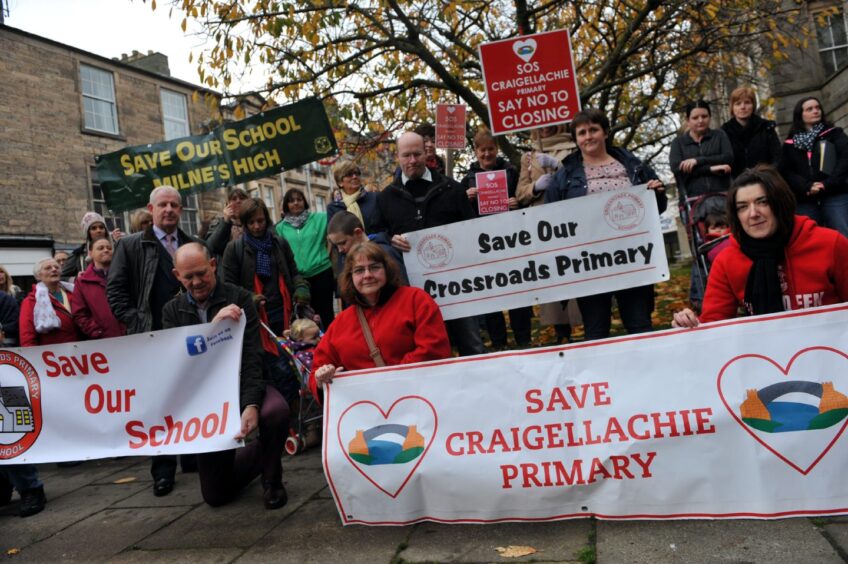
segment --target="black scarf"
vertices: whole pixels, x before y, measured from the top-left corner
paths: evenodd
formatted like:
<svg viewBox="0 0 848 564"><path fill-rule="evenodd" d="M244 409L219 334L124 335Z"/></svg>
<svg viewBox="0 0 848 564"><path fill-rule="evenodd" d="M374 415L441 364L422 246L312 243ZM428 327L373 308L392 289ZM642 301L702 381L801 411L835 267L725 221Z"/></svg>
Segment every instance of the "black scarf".
<svg viewBox="0 0 848 564"><path fill-rule="evenodd" d="M759 315L784 311L784 307L780 282L778 274L778 265L783 261L788 237L780 237L776 235L761 239L754 239L743 232L741 236L740 245L742 252L753 261L746 283L744 301L750 315Z"/></svg>

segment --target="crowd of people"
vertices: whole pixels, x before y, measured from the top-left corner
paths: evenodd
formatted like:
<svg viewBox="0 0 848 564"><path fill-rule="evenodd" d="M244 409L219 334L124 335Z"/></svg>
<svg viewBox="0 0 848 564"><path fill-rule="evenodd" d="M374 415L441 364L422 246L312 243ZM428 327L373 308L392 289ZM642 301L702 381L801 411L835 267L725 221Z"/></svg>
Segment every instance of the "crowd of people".
<svg viewBox="0 0 848 564"><path fill-rule="evenodd" d="M37 262L33 271L38 284L23 297L6 270L0 267L0 319L4 345L25 347L113 337L245 316L247 325L242 352L240 439L258 427L261 438L242 449L179 458L183 472L199 471L203 499L213 506L229 502L248 481L261 475L265 506L271 510L286 504L280 457L291 414L283 389L270 383L281 352L275 336L292 335L312 366L309 386L316 399L339 371L425 361L488 352L480 331L488 333L490 351L506 348L509 323L517 347L531 346L532 307L517 307L501 312L444 321L435 301L425 291L408 285L403 256L411 250L404 234L479 217L477 172L506 171L509 210L541 205L642 184L662 212L667 206L666 186L653 169L628 150L613 144L614 126L602 111L587 109L575 115L569 127L547 127L533 132L519 168L500 155L496 138L483 128L473 136L474 161L459 182L447 176L442 158L436 155L432 125L403 133L397 140L397 168L391 184L379 192L366 191L357 162L343 159L332 170L339 194L325 212L313 212L303 191L289 188L282 199L282 219L274 225L267 205L239 188L231 189L221 216L211 224L204 242L179 229L182 203L178 190L166 185L152 191L146 211L134 215L132 234L108 230L102 215L86 212L81 223L84 241L76 250ZM706 239L720 239L721 245L712 245L706 293L693 297L693 307L675 313L673 325L685 328L742 314L758 315L848 300L848 170L848 137L828 121L817 98L799 100L789 134L781 145L774 122L758 117L755 91L743 86L730 95L731 119L720 128L710 128L711 105L700 100L685 106L685 132L671 143L670 163L681 199L725 192L727 205L707 218ZM540 307L542 324L553 326L559 343L572 339L572 327L583 324L585 340L608 338L615 303L627 333L651 332L655 289L650 285L546 304ZM33 465L0 465L0 503L9 502L13 486L21 495L21 516L42 511L47 499ZM157 456L152 458L153 495L165 496L175 487L178 457Z"/></svg>

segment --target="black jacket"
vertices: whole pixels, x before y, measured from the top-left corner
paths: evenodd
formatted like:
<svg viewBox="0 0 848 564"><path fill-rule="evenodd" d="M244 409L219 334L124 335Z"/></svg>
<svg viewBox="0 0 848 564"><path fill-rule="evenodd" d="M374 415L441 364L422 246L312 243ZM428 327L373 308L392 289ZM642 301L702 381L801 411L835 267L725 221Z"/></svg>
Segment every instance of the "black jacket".
<svg viewBox="0 0 848 564"><path fill-rule="evenodd" d="M254 279L256 272L256 254L254 249L241 238L227 244L222 262L223 280L228 283L241 287L251 292L254 290ZM293 298L296 287L306 283L299 274L290 245L282 238L272 231L273 251L277 271L282 275L291 298Z"/></svg>
<svg viewBox="0 0 848 564"><path fill-rule="evenodd" d="M709 170L714 165L726 164L730 165L733 161L733 150L729 139L723 130L709 129L699 143L695 142L688 132L679 136L672 142L670 150L670 166L676 179L681 199L698 196L708 193L728 191L730 185L730 174L716 175ZM690 158L697 158L697 164L691 172L685 173L679 169L681 162Z"/></svg>
<svg viewBox="0 0 848 564"><path fill-rule="evenodd" d="M814 202L832 195L845 193L848 176L848 137L840 127L831 127L822 132L813 145L813 150L809 158L806 151L795 147L792 137L787 138L782 147L779 169L781 174L790 186L798 202ZM835 151L835 165L831 173L827 174L819 169L822 146L831 146ZM812 196L808 193L813 182L822 182L826 189L817 196Z"/></svg>
<svg viewBox="0 0 848 564"><path fill-rule="evenodd" d="M150 331L153 326L153 317L150 304L150 296L157 270L160 250L165 251L155 234L151 225L144 231L123 237L117 242L107 281L106 293L110 308L117 319L126 325L128 334L135 334ZM178 229L178 239L180 245L197 240Z"/></svg>
<svg viewBox="0 0 848 564"><path fill-rule="evenodd" d="M764 119L754 114L751 117L746 126L742 126L736 119L732 118L721 126L730 140L733 151L733 161L731 165L733 178L739 176L745 169L754 167L758 164L777 164L780 154L780 143L775 129L776 125L774 121Z"/></svg>
<svg viewBox="0 0 848 564"><path fill-rule="evenodd" d="M500 170L506 170L508 194L510 198L515 197L519 178L519 171L509 162L502 157L497 157L494 168L488 171L483 169L480 165L478 161L474 161L470 166L460 183L465 189L476 187L476 174L482 172L488 172ZM478 209L475 201L470 205L475 215L478 215Z"/></svg>
<svg viewBox="0 0 848 564"><path fill-rule="evenodd" d="M402 186L400 177L378 194L378 206L390 236L448 224L473 218L474 216L464 188L456 181L431 170L432 181L424 197L416 198Z"/></svg>
<svg viewBox="0 0 848 564"><path fill-rule="evenodd" d="M208 320L211 321L223 307L233 304L243 309L246 316L246 324L243 341L240 374L240 406L242 411L249 405L261 406L265 391L266 382L263 374L262 353L258 316L249 292L236 286L218 281L209 301L207 312ZM189 302L186 293L182 293L163 306L163 329L201 324L195 305Z"/></svg>
<svg viewBox="0 0 848 564"><path fill-rule="evenodd" d="M2 326L2 330L5 335L5 340L0 340L0 345L11 346L17 346L19 342L19 323L20 309L18 304L13 296L0 290L0 323Z"/></svg>

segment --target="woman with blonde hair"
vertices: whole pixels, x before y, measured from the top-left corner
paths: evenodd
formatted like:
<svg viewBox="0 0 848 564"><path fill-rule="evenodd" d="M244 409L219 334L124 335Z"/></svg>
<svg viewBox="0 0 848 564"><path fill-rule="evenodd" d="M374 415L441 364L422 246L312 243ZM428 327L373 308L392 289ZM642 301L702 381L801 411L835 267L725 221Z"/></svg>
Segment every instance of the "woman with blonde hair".
<svg viewBox="0 0 848 564"><path fill-rule="evenodd" d="M327 217L328 223L335 214L341 211L347 211L354 214L359 219L363 226L366 234L370 235L385 232L380 212L377 206L377 193L367 191L362 182L362 172L360 168L353 160L338 161L333 167L332 171L333 177L339 189L341 199L331 202L327 207Z"/></svg>
<svg viewBox="0 0 848 564"><path fill-rule="evenodd" d="M4 266L0 265L0 291L4 292L16 298L16 300L22 289L15 285L12 277Z"/></svg>
<svg viewBox="0 0 848 564"><path fill-rule="evenodd" d="M776 125L774 121L764 119L757 114L757 99L755 91L750 86L739 86L731 92L729 103L732 118L723 124L722 128L730 140L733 151L733 160L731 164L731 176L734 178L740 175L745 169L752 168L759 164L777 164L780 154L780 143L775 129Z"/></svg>

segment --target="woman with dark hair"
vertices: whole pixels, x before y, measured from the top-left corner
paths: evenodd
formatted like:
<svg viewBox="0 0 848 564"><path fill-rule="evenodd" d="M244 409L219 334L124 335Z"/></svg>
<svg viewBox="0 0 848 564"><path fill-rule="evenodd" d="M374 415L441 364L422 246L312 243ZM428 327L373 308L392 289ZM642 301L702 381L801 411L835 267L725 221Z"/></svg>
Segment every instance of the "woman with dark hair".
<svg viewBox="0 0 848 564"><path fill-rule="evenodd" d="M294 254L294 258L298 269L308 282L311 290L312 306L321 319L322 324L325 330L334 319L333 297L335 289L335 282L326 239L327 231L327 214L322 212L310 212L308 203L303 191L291 187L285 194L282 204L283 219L275 225L277 234L288 242Z"/></svg>
<svg viewBox="0 0 848 564"><path fill-rule="evenodd" d="M797 213L810 217L821 225L838 230L843 236L848 236L848 188L845 183L848 178L848 138L841 128L834 126L827 121L824 110L816 97L805 97L797 102L793 111L793 122L782 148L779 170L794 193L797 203Z"/></svg>
<svg viewBox="0 0 848 564"><path fill-rule="evenodd" d="M222 256L229 242L242 236L244 231L240 218L241 205L250 197L243 188L234 188L227 194L227 204L224 208L221 216L214 219L209 226L209 232L206 238L206 243L211 252L217 257Z"/></svg>
<svg viewBox="0 0 848 564"><path fill-rule="evenodd" d="M848 240L836 231L818 226L809 218L795 214L795 200L791 190L778 172L772 167L762 165L746 171L736 179L728 195L728 217L732 233L730 245L717 256L709 276L700 318L689 308L676 313L672 324L677 327L696 327L699 323L733 318L741 311L746 315L758 315L845 302L848 298Z"/></svg>
<svg viewBox="0 0 848 564"><path fill-rule="evenodd" d="M253 198L240 205L240 221L244 229L243 236L229 242L225 249L222 264L224 281L245 288L258 296L260 319L273 330L276 335L282 335L290 324L293 303L310 304L309 285L300 274L290 245L283 239L275 234L271 226L270 214L262 199Z"/></svg>
<svg viewBox="0 0 848 564"><path fill-rule="evenodd" d="M111 310L106 295L106 282L113 255L113 243L106 237L101 237L88 243L88 250L91 263L84 272L77 276L74 292L71 299L72 310L74 321L78 329L90 339L96 339L116 337L126 335L126 328L114 315Z"/></svg>
<svg viewBox="0 0 848 564"><path fill-rule="evenodd" d="M610 141L610 123L605 114L595 108L577 113L571 124L572 133L579 150L565 158L563 165L556 174L554 182L546 191L545 202L554 202L606 191L612 191L643 184L654 193L660 214L666 209L667 201L664 186L654 171L625 149L613 146ZM652 285L633 288L577 298L578 304L583 320L586 340L601 339L609 336L611 321L612 297L616 297L620 316L629 334L645 332L652 330L651 316L654 306L654 293Z"/></svg>
<svg viewBox="0 0 848 564"><path fill-rule="evenodd" d="M358 244L349 251L339 282L343 299L352 305L343 311L327 331L315 351L313 361L314 370L310 377L310 387L317 398L317 386L330 382L337 371L404 364L447 358L451 353L447 332L438 306L428 294L419 288L402 286L399 268L378 245L369 242Z"/></svg>
<svg viewBox="0 0 848 564"><path fill-rule="evenodd" d="M123 235L123 232L117 227L108 233L105 219L101 215L92 211L85 213L81 221L81 228L85 238L82 244L73 251L70 257L61 268L61 274L62 278L70 279L82 272L87 268L88 248L88 244L95 239L102 237L110 237L113 242L117 242Z"/></svg>
<svg viewBox="0 0 848 564"><path fill-rule="evenodd" d="M730 185L731 164L734 158L733 150L730 140L722 129L710 129L711 109L706 101L700 100L685 105L686 124L689 131L680 135L672 142L670 150L670 166L676 179L681 199L709 193L726 191Z"/></svg>
<svg viewBox="0 0 848 564"><path fill-rule="evenodd" d="M760 164L777 164L780 154L780 143L775 129L776 125L774 121L764 119L757 115L757 103L756 94L752 88L747 86L739 86L731 92L729 103L732 118L722 125L722 129L727 135L730 140L733 152L733 161L731 165L731 175L734 179L746 169Z"/></svg>

